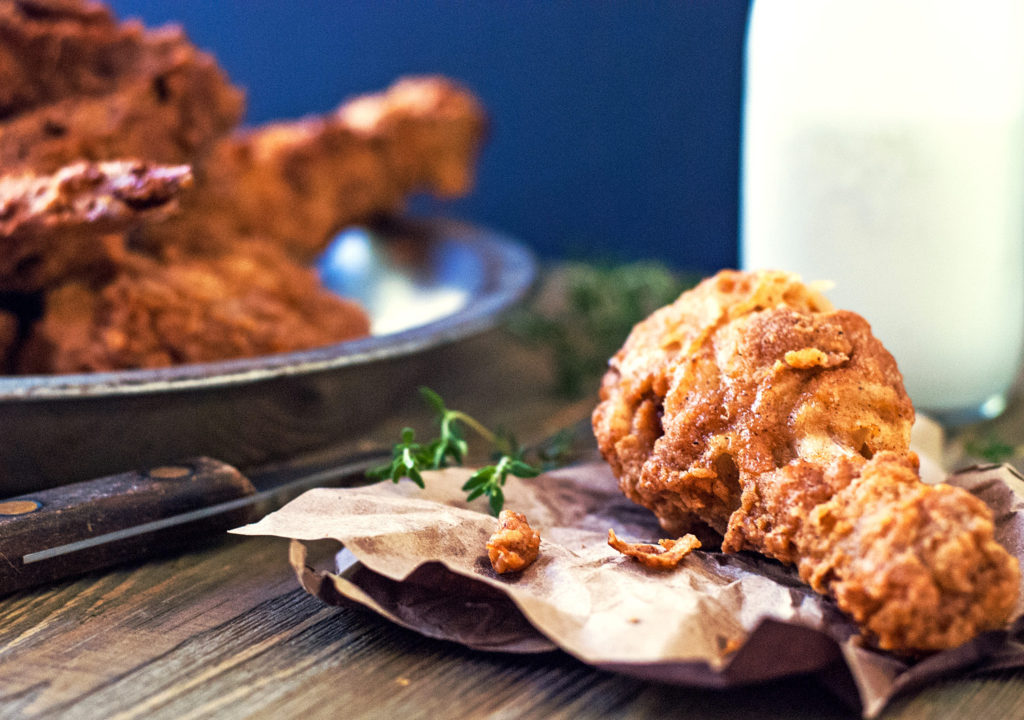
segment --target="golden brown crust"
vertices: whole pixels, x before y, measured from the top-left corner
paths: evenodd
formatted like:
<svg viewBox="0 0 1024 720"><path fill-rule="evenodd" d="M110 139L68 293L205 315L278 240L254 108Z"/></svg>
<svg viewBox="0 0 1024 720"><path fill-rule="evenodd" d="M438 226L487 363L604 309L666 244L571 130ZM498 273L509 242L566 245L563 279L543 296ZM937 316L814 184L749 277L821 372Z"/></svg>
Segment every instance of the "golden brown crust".
<svg viewBox="0 0 1024 720"><path fill-rule="evenodd" d="M280 249L271 244L248 241L226 252L199 259L187 259L165 264L139 254L128 257L111 280L98 283L74 280L48 293L44 315L36 325L21 357L19 371L26 373L69 373L167 366L184 363L205 362L309 349L368 334L369 320L362 308L321 288L314 272L291 261Z"/></svg>
<svg viewBox="0 0 1024 720"><path fill-rule="evenodd" d="M108 9L102 3L79 0L14 0L0 3L0 23L4 41L0 46L0 116L4 117L72 95L98 95L112 90L120 77L139 61L141 30L137 23L120 27Z"/></svg>
<svg viewBox="0 0 1024 720"><path fill-rule="evenodd" d="M724 551L754 550L795 565L817 591L834 593L840 607L853 615L882 648L928 651L958 643L1005 620L1015 598L1019 572L1015 560L992 540L991 517L984 505L975 502L933 524L919 521L927 508L956 506L961 493L948 487L920 490L908 444L914 412L893 358L872 335L866 320L851 312L833 310L823 298L792 275L775 272L745 273L723 271L637 325L609 367L592 420L600 449L616 473L627 497L652 509L666 529L677 534L706 525L722 534ZM856 521L847 533L825 531L828 516L894 518L892 532L881 534ZM928 582L935 592L915 610L906 606ZM973 567L984 568L967 584L950 579ZM939 539L954 528L971 528L949 543ZM922 560L912 573L905 559L909 552ZM892 497L881 491L892 484L907 488ZM884 588L876 591L873 578L886 578Z"/></svg>
<svg viewBox="0 0 1024 720"><path fill-rule="evenodd" d="M660 539L657 545L646 543L628 543L618 538L613 529L608 530L608 545L618 552L634 559L646 567L657 570L671 570L676 568L682 560L694 550L701 547L701 541L691 533L677 539Z"/></svg>
<svg viewBox="0 0 1024 720"><path fill-rule="evenodd" d="M344 225L399 210L408 194L423 191L446 197L468 192L486 120L474 95L442 77L407 78L385 92L353 100L328 115L237 132L245 98L208 54L196 50L179 27L148 29L136 21L119 22L102 3L79 0L11 0L0 5L0 168L17 179L0 180L0 292L19 293L19 324L28 345L16 352L20 372L103 371L222 359L311 348L367 333L366 314L322 288L313 272L296 264L312 261ZM181 214L166 219L186 183L178 169L154 167L182 163L195 168L194 189L181 196ZM118 168L111 158L140 158L146 170Z"/></svg>
<svg viewBox="0 0 1024 720"><path fill-rule="evenodd" d="M384 159L394 183L405 192L420 190L430 192L440 197L458 197L470 191L474 181L475 159L485 135L487 122L483 108L470 91L441 76L402 77L384 92L365 95L342 104L335 113L334 121L367 139L379 143L383 150Z"/></svg>
<svg viewBox="0 0 1024 720"><path fill-rule="evenodd" d="M80 162L69 165L50 175L27 173L0 176L0 237L17 238L41 235L58 228L74 227L78 228L99 227L101 231L126 229L141 217L161 217L175 210L181 192L192 183L191 169L186 165L166 166L135 160L118 160L105 162Z"/></svg>
<svg viewBox="0 0 1024 720"><path fill-rule="evenodd" d="M197 185L178 219L149 233L146 240L153 245L177 245L185 251L204 248L189 247L189 243L215 244L253 235L275 241L305 262L316 257L342 227L400 210L408 194L425 191L445 198L463 194L471 189L476 157L483 139L486 116L474 95L451 81L437 77L402 78L386 91L350 100L330 115L269 124L225 138L215 146L211 158L197 174Z"/></svg>
<svg viewBox="0 0 1024 720"><path fill-rule="evenodd" d="M17 174L0 177L0 292L35 292L59 283L72 274L95 274L106 271L125 251L122 234L144 221L154 221L165 217L176 209L179 195L192 181L188 166L162 166L132 160L98 163L74 163L51 175Z"/></svg>
<svg viewBox="0 0 1024 720"><path fill-rule="evenodd" d="M913 459L884 452L866 463L848 484L831 482L840 486L826 501L814 506L795 536L800 576L818 592L834 594L839 606L853 617L884 650L935 650L960 645L981 631L1000 627L1015 606L1020 578L1016 561L994 539L992 514L982 501L958 487L922 484ZM825 475L849 473L841 460L826 469Z"/></svg>
<svg viewBox="0 0 1024 720"><path fill-rule="evenodd" d="M599 443L630 499L655 508L666 529L678 534L701 522L724 534L729 516L739 501L738 472L761 473L802 454L814 454L814 443L827 436L828 447L839 442L851 453L907 449L913 411L893 359L871 335L866 322L852 313L834 311L824 298L786 273L748 274L724 270L638 324L622 348L610 362L593 420ZM796 369L782 360L787 353L809 348L847 360L826 372ZM840 404L833 394L853 379L860 389Z"/></svg>
<svg viewBox="0 0 1024 720"><path fill-rule="evenodd" d="M0 4L0 132L0 164L7 172L23 169L46 174L74 161L135 157L167 164L196 163L218 139L237 125L244 110L244 95L230 83L212 57L196 49L178 27L149 30L136 22L118 23L101 4L82 2L22 1Z"/></svg>
<svg viewBox="0 0 1024 720"><path fill-rule="evenodd" d="M498 518L499 524L497 530L489 539L486 545L489 559L493 569L500 574L521 571L533 563L539 555L540 535L529 525L525 515L507 509L501 511Z"/></svg>

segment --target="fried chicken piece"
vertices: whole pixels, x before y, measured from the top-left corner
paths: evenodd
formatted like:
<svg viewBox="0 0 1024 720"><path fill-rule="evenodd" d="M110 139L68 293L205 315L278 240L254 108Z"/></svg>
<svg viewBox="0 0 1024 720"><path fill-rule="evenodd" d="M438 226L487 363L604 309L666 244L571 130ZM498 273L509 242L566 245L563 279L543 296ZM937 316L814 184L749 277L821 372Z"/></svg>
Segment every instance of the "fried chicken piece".
<svg viewBox="0 0 1024 720"><path fill-rule="evenodd" d="M539 555L540 535L529 525L525 515L509 510L502 510L498 516L499 525L497 530L489 539L486 545L490 562L495 572L501 574L521 571L533 563Z"/></svg>
<svg viewBox="0 0 1024 720"><path fill-rule="evenodd" d="M109 11L102 3L77 0L4 0L0 5L0 24L4 41L0 49L0 117L5 117L73 95L96 95L111 91L120 77L139 61L141 28L136 22L120 28Z"/></svg>
<svg viewBox="0 0 1024 720"><path fill-rule="evenodd" d="M440 197L458 197L470 191L474 181L475 159L486 131L486 118L482 106L469 91L440 76L402 77L384 92L365 95L342 104L335 113L334 120L368 140L374 140L383 147L384 158L393 182L404 194L414 190L428 191Z"/></svg>
<svg viewBox="0 0 1024 720"><path fill-rule="evenodd" d="M10 0L0 3L0 157L0 164L7 172L22 169L45 173L75 161L135 157L167 164L196 163L208 152L214 141L237 127L244 110L244 94L230 83L212 57L194 48L181 29L173 26L149 31L136 21L119 23L103 5L77 0Z"/></svg>
<svg viewBox="0 0 1024 720"><path fill-rule="evenodd" d="M833 313L827 299L783 273L756 275L725 272L701 284L639 324L613 359L602 383L602 402L595 411L594 422L601 448L631 500L654 508L666 530L679 535L705 523L724 535L730 514L739 504L738 472L763 473L798 455L796 443L808 451L822 430L827 451L833 442L844 442L852 453L908 449L913 410L893 359L870 334L868 324L852 313ZM786 352L811 347L848 359L829 373L798 371L783 360ZM845 380L861 388L841 405L830 394ZM851 354L855 343L866 345L863 352ZM800 422L800 429L789 427L791 420ZM792 413L798 400L800 413Z"/></svg>
<svg viewBox="0 0 1024 720"><path fill-rule="evenodd" d="M638 324L610 364L592 420L598 443L628 498L653 510L667 531L677 534L706 525L723 535L723 551L754 550L798 567L801 577L819 592L831 594L881 648L923 652L950 647L1004 623L1015 602L1020 575L1016 560L994 541L991 512L967 494L949 486L928 487L920 484L908 446L913 409L895 362L858 314L832 309L826 299L792 275L776 272L742 273L724 270Z"/></svg>
<svg viewBox="0 0 1024 720"><path fill-rule="evenodd" d="M820 593L833 593L839 605L885 649L936 650L959 645L981 631L1001 626L1016 603L1020 578L1016 560L993 539L994 524L991 510L979 499L957 486L922 484L914 458L882 452L856 470L857 461L837 460L824 470L825 484L839 488L828 500L813 507L793 540L801 578ZM790 506L809 493L810 485L798 490ZM843 484L847 475L854 475L848 484Z"/></svg>
<svg viewBox="0 0 1024 720"><path fill-rule="evenodd" d="M43 317L36 323L20 357L18 370L23 373L68 373L161 367L184 363L205 362L302 350L326 345L369 334L369 318L357 304L334 295L320 285L314 271L293 262L275 245L248 240L223 253L166 263L138 254L129 254L110 281L74 280L47 293Z"/></svg>
<svg viewBox="0 0 1024 720"><path fill-rule="evenodd" d="M137 47L123 37L109 11L102 4L77 0L4 0L0 5L0 26L4 40L0 47L0 117L7 117L30 108L72 95L101 93L110 90L127 65L137 61Z"/></svg>
<svg viewBox="0 0 1024 720"><path fill-rule="evenodd" d="M192 252L197 244L232 242L234 238L255 236L270 239L288 248L294 257L307 263L321 253L337 232L345 226L399 210L410 193L425 192L448 198L468 192L472 184L476 156L484 134L485 118L481 106L470 92L441 77L423 77L402 79L384 92L344 102L332 115L266 125L222 139L197 175L196 187L176 220L146 233L143 239L150 247L176 245L185 252Z"/></svg>
<svg viewBox="0 0 1024 720"><path fill-rule="evenodd" d="M53 175L16 174L0 177L0 292L35 292L58 283L74 273L94 274L110 268L125 253L123 233L142 222L163 219L176 209L179 195L192 182L189 166L161 166L133 160L93 163L81 162L62 168Z"/></svg>
<svg viewBox="0 0 1024 720"><path fill-rule="evenodd" d="M483 109L469 92L440 77L402 80L387 92L354 100L330 115L234 133L243 112L244 94L231 85L212 57L196 49L177 26L150 30L135 21L119 22L103 4L82 0L0 0L0 167L19 176L0 181L0 293L28 294L33 312L18 318L26 343L17 353L17 369L23 372L73 372L161 366L305 349L368 333L366 313L322 288L313 272L297 264L313 260L342 226L398 210L409 193L422 191L448 197L468 191L484 125ZM164 223L187 179L178 168L117 168L109 159L126 157L166 165L187 163L196 170L195 189L181 198L182 214Z"/></svg>

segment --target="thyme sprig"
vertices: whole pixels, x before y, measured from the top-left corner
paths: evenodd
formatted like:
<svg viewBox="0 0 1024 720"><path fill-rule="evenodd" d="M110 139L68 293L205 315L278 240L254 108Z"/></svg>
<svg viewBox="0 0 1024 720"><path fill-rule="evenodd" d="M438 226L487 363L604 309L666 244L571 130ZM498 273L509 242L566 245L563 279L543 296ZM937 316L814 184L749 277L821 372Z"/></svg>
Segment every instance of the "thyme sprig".
<svg viewBox="0 0 1024 720"><path fill-rule="evenodd" d="M494 432L465 412L448 408L441 397L430 388L422 387L420 393L435 412L438 422L439 436L427 443L416 442L414 429L407 427L403 428L400 441L393 447L391 463L368 470L368 477L379 481L389 479L396 483L403 478L409 478L421 488L425 487L422 471L447 467L450 463L461 466L468 452L468 444L464 435L463 426L468 427L492 447L494 463L477 469L461 488L467 493L467 502L482 496L487 497L492 514L497 515L504 506L504 487L509 475L523 478L537 476L541 470L522 459L525 452L511 436Z"/></svg>

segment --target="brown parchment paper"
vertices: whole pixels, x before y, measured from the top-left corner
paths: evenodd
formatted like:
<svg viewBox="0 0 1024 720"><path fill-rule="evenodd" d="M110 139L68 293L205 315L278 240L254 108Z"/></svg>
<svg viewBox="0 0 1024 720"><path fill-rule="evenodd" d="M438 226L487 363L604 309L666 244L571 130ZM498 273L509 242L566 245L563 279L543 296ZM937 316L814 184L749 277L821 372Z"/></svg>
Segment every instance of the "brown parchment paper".
<svg viewBox="0 0 1024 720"><path fill-rule="evenodd" d="M863 646L853 624L827 599L804 587L792 569L756 555L695 551L673 572L650 571L607 546L607 529L630 541L652 541L664 536L650 512L624 499L607 465L596 462L553 472L531 479L512 479L506 487L506 507L524 513L542 536L540 559L520 574L495 575L486 556L485 543L497 525L481 500L467 504L460 488L472 471L461 468L425 473L426 491L407 481L356 488L312 490L254 524L232 531L243 535L274 535L298 541L333 539L345 544L334 572L307 568L302 543L292 542L291 560L304 588L328 603L356 602L421 633L492 651L537 652L558 647L597 667L664 682L719 688L814 672L869 717L877 715L894 696L951 674L1024 666L1024 600L1019 601L1009 628L980 636L964 646L913 661ZM953 475L947 480L980 496L996 512L999 540L1019 558L1024 558L1024 481L1006 466L985 466Z"/></svg>

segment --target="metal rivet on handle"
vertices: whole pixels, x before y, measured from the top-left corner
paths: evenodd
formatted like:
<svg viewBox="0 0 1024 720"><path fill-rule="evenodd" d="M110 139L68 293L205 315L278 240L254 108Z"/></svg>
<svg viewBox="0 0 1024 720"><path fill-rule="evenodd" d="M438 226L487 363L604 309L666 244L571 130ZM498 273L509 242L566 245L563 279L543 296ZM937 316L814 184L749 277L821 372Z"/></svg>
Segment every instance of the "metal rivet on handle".
<svg viewBox="0 0 1024 720"><path fill-rule="evenodd" d="M12 501L0 502L0 515L6 515L11 516L28 514L42 508L42 503L35 500L14 500Z"/></svg>

